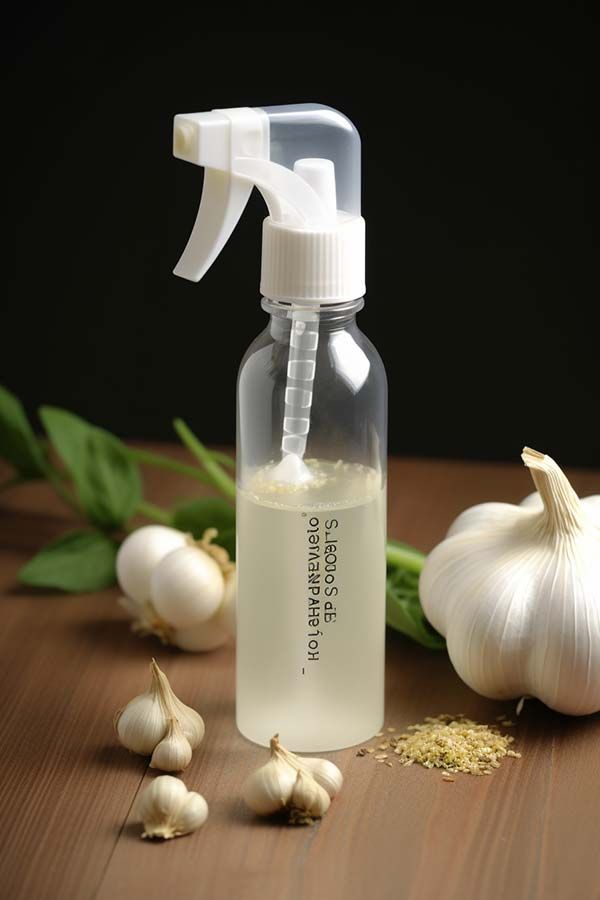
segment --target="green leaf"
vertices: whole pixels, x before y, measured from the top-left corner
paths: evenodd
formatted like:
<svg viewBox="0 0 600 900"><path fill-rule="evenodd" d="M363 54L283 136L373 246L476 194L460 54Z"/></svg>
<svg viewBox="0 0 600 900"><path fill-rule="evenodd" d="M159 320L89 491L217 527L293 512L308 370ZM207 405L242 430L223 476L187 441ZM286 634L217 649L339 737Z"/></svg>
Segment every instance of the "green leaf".
<svg viewBox="0 0 600 900"><path fill-rule="evenodd" d="M235 560L235 510L228 502L220 498L202 498L179 506L174 510L173 519L173 527L185 532L190 533L197 539L201 538L206 528L217 528L218 534L214 542L223 547L228 551L231 558Z"/></svg>
<svg viewBox="0 0 600 900"><path fill-rule="evenodd" d="M24 412L22 405L16 396L0 385L0 457L8 461L20 475L27 479L44 476L44 464L45 460L43 451Z"/></svg>
<svg viewBox="0 0 600 900"><path fill-rule="evenodd" d="M83 475L86 442L94 426L74 414L59 408L47 406L42 406L39 411L40 418L53 446L78 485Z"/></svg>
<svg viewBox="0 0 600 900"><path fill-rule="evenodd" d="M102 528L118 528L134 513L142 495L139 469L124 444L113 435L64 410L51 407L42 407L40 415L51 441L73 478L81 504L92 522Z"/></svg>
<svg viewBox="0 0 600 900"><path fill-rule="evenodd" d="M76 531L64 535L46 546L20 570L19 579L22 583L37 587L56 588L72 593L99 590L107 587L115 583L115 563L118 546L116 542L101 532Z"/></svg>
<svg viewBox="0 0 600 900"><path fill-rule="evenodd" d="M406 544L395 541L389 541L387 548L388 573L386 587L386 620L388 625L426 647L433 649L445 648L445 639L435 631L426 619L420 603L418 590L419 582L419 575L425 560L425 555Z"/></svg>
<svg viewBox="0 0 600 900"><path fill-rule="evenodd" d="M93 521L101 527L116 528L123 524L135 511L142 496L141 482L137 466L132 460L125 447L118 438L103 430L94 428L86 443L81 483L79 487L82 503Z"/></svg>

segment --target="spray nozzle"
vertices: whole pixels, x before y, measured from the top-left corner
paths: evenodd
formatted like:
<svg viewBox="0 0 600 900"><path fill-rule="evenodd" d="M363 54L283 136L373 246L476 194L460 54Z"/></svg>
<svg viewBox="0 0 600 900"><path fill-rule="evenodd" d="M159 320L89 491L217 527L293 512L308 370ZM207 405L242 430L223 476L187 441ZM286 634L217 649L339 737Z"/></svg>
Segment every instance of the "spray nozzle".
<svg viewBox="0 0 600 900"><path fill-rule="evenodd" d="M263 226L261 293L269 298L289 302L292 325L285 400L281 462L275 473L283 481L301 483L309 478L303 459L309 429L318 340L319 305L357 299L364 294L364 221L360 215L360 139L351 121L334 109L314 104L264 108L239 108L175 116L173 150L175 156L205 168L204 186L196 220L186 247L174 271L179 276L199 282L224 247L245 208L254 185L260 190L270 212Z"/></svg>

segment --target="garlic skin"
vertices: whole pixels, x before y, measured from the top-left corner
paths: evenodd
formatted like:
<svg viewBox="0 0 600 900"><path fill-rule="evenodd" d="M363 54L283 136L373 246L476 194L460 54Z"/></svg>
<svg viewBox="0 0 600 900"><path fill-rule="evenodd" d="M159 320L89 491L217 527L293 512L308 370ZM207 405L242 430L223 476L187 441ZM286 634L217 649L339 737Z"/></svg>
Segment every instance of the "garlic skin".
<svg viewBox="0 0 600 900"><path fill-rule="evenodd" d="M150 762L150 767L167 772L178 772L184 770L192 760L192 747L185 736L177 718L173 717L168 720L166 734L155 747Z"/></svg>
<svg viewBox="0 0 600 900"><path fill-rule="evenodd" d="M419 592L427 619L446 637L451 661L460 677L480 694L497 700L533 696L559 712L580 716L600 710L600 505L597 495L580 501L557 464L549 457L525 447L521 458L531 471L538 493L527 497L520 506L497 503L481 504L463 512L452 525L445 540L430 553L421 574Z"/></svg>
<svg viewBox="0 0 600 900"><path fill-rule="evenodd" d="M135 820L144 824L143 838L161 838L165 840L193 832L204 824L208 817L208 805L202 795L189 791L181 780L165 774L156 778L140 795L134 806L133 815Z"/></svg>
<svg viewBox="0 0 600 900"><path fill-rule="evenodd" d="M290 805L293 810L314 818L320 818L327 812L331 801L328 793L313 777L299 768L291 796Z"/></svg>
<svg viewBox="0 0 600 900"><path fill-rule="evenodd" d="M124 540L117 554L116 563L117 578L122 591L130 598L139 603L144 603L150 599L150 576L153 569L165 556L174 550L186 545L187 539L186 535L175 529L161 525L149 525L137 529Z"/></svg>
<svg viewBox="0 0 600 900"><path fill-rule="evenodd" d="M204 738L205 727L202 717L194 710L184 704L174 693L166 676L153 658L151 665L152 680L148 691L134 698L122 709L117 712L114 722L115 729L121 743L128 749L141 755L150 756L167 735L169 728L169 720L175 718L183 736L191 750L196 748ZM163 760L163 751L158 757Z"/></svg>
<svg viewBox="0 0 600 900"><path fill-rule="evenodd" d="M150 588L152 605L161 618L174 628L181 629L197 625L209 619L217 610L223 598L225 585L221 569L216 561L199 546L184 546L169 553L153 568L150 579Z"/></svg>

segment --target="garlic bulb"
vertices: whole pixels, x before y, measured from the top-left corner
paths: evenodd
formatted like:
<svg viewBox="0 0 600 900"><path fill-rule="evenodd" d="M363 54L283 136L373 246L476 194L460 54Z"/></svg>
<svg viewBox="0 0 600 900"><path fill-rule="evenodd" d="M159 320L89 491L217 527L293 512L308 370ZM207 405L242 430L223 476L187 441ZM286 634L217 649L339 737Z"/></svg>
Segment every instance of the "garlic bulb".
<svg viewBox="0 0 600 900"><path fill-rule="evenodd" d="M464 511L453 523L445 540L430 553L420 577L420 596L424 611L435 628L446 636L450 658L460 677L477 692L497 700L532 695L559 712L582 716L600 710L600 504L597 496L580 500L556 463L550 457L525 447L521 458L530 470L539 495L527 497L521 506L502 503L485 503Z"/></svg>
<svg viewBox="0 0 600 900"><path fill-rule="evenodd" d="M178 771L188 765L191 758L191 751L199 745L204 735L204 722L197 712L184 704L175 695L166 676L157 665L156 661L152 659L151 668L152 678L149 690L133 699L122 709L117 712L114 723L120 742L128 749L142 755L152 755L151 766L169 771Z"/></svg>
<svg viewBox="0 0 600 900"><path fill-rule="evenodd" d="M200 794L188 791L184 783L180 780L171 776L165 775L156 778L141 794L134 806L133 814L136 821L143 823L144 827L142 838L156 838L169 839L192 832L204 824L208 817L208 806L205 799Z"/></svg>
<svg viewBox="0 0 600 900"><path fill-rule="evenodd" d="M192 748L181 727L176 717L172 717L167 720L167 730L165 735L155 747L150 762L150 767L169 772L176 772L181 771L189 765L192 757Z"/></svg>
<svg viewBox="0 0 600 900"><path fill-rule="evenodd" d="M118 601L132 619L132 630L142 635L156 635L164 644L171 644L192 652L213 650L235 636L235 607L236 569L226 550L213 542L218 534L216 529L207 529L200 541L195 542L191 537L162 526L150 526L139 530L124 541L121 587L129 592ZM178 536L173 550L169 550L168 541L173 540L171 532ZM150 552L146 552L146 535L150 541ZM127 578L127 573L134 570L136 577ZM144 569L144 561L151 565L151 569ZM157 548L166 551L160 555Z"/></svg>
<svg viewBox="0 0 600 900"><path fill-rule="evenodd" d="M290 821L295 824L311 824L310 819L319 818L327 811L330 801L341 788L342 775L335 765L327 760L301 758L282 747L276 734L270 741L271 756L269 762L261 767L249 776L244 785L243 795L246 805L259 815L269 815L285 809L291 811ZM328 784L323 784L312 772L317 772Z"/></svg>
<svg viewBox="0 0 600 900"><path fill-rule="evenodd" d="M306 771L299 768L290 799L290 806L293 811L293 822L300 824L306 816L312 819L322 817L330 806L330 798L326 790Z"/></svg>
<svg viewBox="0 0 600 900"><path fill-rule="evenodd" d="M124 540L117 554L116 567L118 581L124 593L135 601L142 603L150 599L150 576L153 569L168 553L186 545L187 539L186 535L175 529L160 525L149 525L137 529Z"/></svg>

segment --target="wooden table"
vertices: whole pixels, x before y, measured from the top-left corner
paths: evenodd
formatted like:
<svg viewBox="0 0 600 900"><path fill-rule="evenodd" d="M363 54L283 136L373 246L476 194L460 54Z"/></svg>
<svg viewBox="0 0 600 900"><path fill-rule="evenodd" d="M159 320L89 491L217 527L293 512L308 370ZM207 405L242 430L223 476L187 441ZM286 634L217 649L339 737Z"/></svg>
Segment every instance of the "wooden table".
<svg viewBox="0 0 600 900"><path fill-rule="evenodd" d="M3 590L0 664L2 668L1 754L2 803L0 896L9 900L153 900L199 898L237 900L326 900L443 898L447 900L569 900L591 900L600 894L600 716L570 719L528 702L514 732L523 759L507 761L490 777L457 776L454 784L443 781L440 773L417 767L391 769L349 750L330 755L345 773L345 788L322 823L312 828L292 828L253 818L239 799L245 775L265 759L265 751L241 739L234 725L234 652L229 647L204 655L183 654L131 635L113 590L82 597L32 591L16 584L17 569L40 545L70 527L69 517L45 485L30 484L0 496L0 586ZM183 779L206 796L210 807L209 823L196 834L165 843L142 842L129 814L137 792L154 777L144 758L129 754L116 743L112 728L114 710L146 688L150 655L156 654L179 696L203 713L208 732ZM389 533L427 551L442 538L453 517L466 506L488 499L516 501L531 490L531 481L522 466L394 459L390 464ZM515 707L481 699L457 679L445 652L427 651L390 632L387 655L387 725L402 727L440 712L460 712L488 722ZM196 491L194 483L148 470L145 496L164 505ZM568 473L580 494L600 493L600 474L581 471Z"/></svg>

